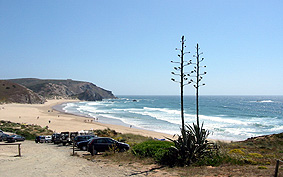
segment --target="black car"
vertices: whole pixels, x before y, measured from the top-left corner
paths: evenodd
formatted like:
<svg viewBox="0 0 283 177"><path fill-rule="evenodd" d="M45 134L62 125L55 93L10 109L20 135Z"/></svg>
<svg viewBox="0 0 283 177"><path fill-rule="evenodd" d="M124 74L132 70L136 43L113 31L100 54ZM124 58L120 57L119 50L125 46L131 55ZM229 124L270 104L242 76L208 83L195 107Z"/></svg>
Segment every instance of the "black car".
<svg viewBox="0 0 283 177"><path fill-rule="evenodd" d="M123 151L129 150L130 146L128 144L119 142L111 138L101 137L96 137L92 139L91 139L87 146L87 150L92 154L90 155L95 155L99 152L104 152L111 149L112 148L114 148L120 152L125 152Z"/></svg>
<svg viewBox="0 0 283 177"><path fill-rule="evenodd" d="M45 140L45 136L36 136L35 141L35 143L43 143Z"/></svg>
<svg viewBox="0 0 283 177"><path fill-rule="evenodd" d="M55 144L57 144L61 143L61 138L60 140L61 134L55 133L52 135L52 142Z"/></svg>
<svg viewBox="0 0 283 177"><path fill-rule="evenodd" d="M61 132L61 136L60 138L61 142L63 145L64 146L67 144L71 145L73 143L74 139L78 134L78 132Z"/></svg>
<svg viewBox="0 0 283 177"><path fill-rule="evenodd" d="M25 139L25 138L19 135L12 135L7 137L7 142L13 142L20 141L24 141Z"/></svg>
<svg viewBox="0 0 283 177"><path fill-rule="evenodd" d="M96 137L96 135L82 135L80 136L76 136L74 139L75 144L77 147L77 143L82 141L86 141L92 138Z"/></svg>
<svg viewBox="0 0 283 177"><path fill-rule="evenodd" d="M2 133L1 135L0 133L0 139L3 141L7 141L7 137L10 135L6 134Z"/></svg>
<svg viewBox="0 0 283 177"><path fill-rule="evenodd" d="M77 142L76 145L80 150L85 151L87 150L87 146L89 142L90 141L93 139L87 139L89 140Z"/></svg>

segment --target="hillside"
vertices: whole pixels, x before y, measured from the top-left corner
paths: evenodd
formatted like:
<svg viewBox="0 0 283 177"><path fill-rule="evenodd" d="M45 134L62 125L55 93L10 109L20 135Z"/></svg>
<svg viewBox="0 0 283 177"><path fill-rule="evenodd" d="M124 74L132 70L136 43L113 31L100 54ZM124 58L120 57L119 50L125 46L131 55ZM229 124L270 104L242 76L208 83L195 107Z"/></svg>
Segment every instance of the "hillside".
<svg viewBox="0 0 283 177"><path fill-rule="evenodd" d="M16 103L20 103L37 104L41 104L45 102L45 99L41 96L35 93L31 90L25 87L15 83L8 81L4 80L0 80L0 103L4 103L2 102L8 103L12 103L10 102Z"/></svg>
<svg viewBox="0 0 283 177"><path fill-rule="evenodd" d="M14 82L24 86L28 88L38 94L44 97L49 99L56 98L77 98L81 100L90 101L98 101L103 99L116 98L112 93L112 92L99 87L90 82L76 81L70 79L64 80L47 80L31 78L25 78L21 79L13 79L9 81Z"/></svg>

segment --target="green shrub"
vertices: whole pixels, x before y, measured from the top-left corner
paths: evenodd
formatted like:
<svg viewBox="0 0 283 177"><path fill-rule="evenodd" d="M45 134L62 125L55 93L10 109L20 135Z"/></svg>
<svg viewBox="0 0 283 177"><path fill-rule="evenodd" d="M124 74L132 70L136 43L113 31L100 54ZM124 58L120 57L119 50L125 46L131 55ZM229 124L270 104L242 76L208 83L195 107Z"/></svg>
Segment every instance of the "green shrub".
<svg viewBox="0 0 283 177"><path fill-rule="evenodd" d="M263 158L263 155L262 155L258 153L249 153L248 156L258 158Z"/></svg>
<svg viewBox="0 0 283 177"><path fill-rule="evenodd" d="M218 166L222 164L242 165L245 163L243 159L239 158L232 157L227 154L222 152L216 151L214 152L208 153L197 161L194 165L199 166Z"/></svg>
<svg viewBox="0 0 283 177"><path fill-rule="evenodd" d="M244 159L244 162L247 164L256 165L257 163L257 162L253 160L248 158L249 159Z"/></svg>
<svg viewBox="0 0 283 177"><path fill-rule="evenodd" d="M2 128L1 126L1 130L7 132L14 132L14 129L13 129L9 127L4 127Z"/></svg>
<svg viewBox="0 0 283 177"><path fill-rule="evenodd" d="M25 139L30 140L36 139L35 138L36 136L46 134L50 134L54 133L52 131L45 128L43 128L38 125L29 125L17 123L15 123L8 121L1 120L1 124L0 129L6 132L16 133L17 134L25 137Z"/></svg>
<svg viewBox="0 0 283 177"><path fill-rule="evenodd" d="M36 135L26 130L17 130L15 133L24 137L25 137L26 140L34 140L36 136Z"/></svg>
<svg viewBox="0 0 283 177"><path fill-rule="evenodd" d="M245 154L242 150L238 149L233 149L228 152L231 154L235 154L244 155Z"/></svg>
<svg viewBox="0 0 283 177"><path fill-rule="evenodd" d="M265 166L259 166L258 169L267 169L267 167Z"/></svg>
<svg viewBox="0 0 283 177"><path fill-rule="evenodd" d="M163 161L168 160L169 152L170 147L174 145L172 142L165 141L149 140L144 142L143 142L136 145L132 148L132 153L137 156L142 157L148 157L152 158L159 163L163 163Z"/></svg>
<svg viewBox="0 0 283 177"><path fill-rule="evenodd" d="M97 129L99 130L93 130L94 134L98 135L96 136L105 137L113 137L117 135L118 133L114 130L112 130L108 128L103 130Z"/></svg>

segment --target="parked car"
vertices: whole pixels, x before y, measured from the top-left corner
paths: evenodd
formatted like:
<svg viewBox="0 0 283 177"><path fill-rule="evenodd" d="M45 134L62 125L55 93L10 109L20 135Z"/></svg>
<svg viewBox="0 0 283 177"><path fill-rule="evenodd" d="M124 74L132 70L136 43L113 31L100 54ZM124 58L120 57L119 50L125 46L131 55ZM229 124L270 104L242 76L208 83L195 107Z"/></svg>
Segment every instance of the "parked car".
<svg viewBox="0 0 283 177"><path fill-rule="evenodd" d="M61 132L61 136L60 138L61 142L63 145L64 146L67 144L71 145L74 139L78 134L78 132Z"/></svg>
<svg viewBox="0 0 283 177"><path fill-rule="evenodd" d="M52 136L48 135L46 135L45 138L45 143L51 143L52 141Z"/></svg>
<svg viewBox="0 0 283 177"><path fill-rule="evenodd" d="M86 141L92 138L96 137L96 135L82 135L80 136L76 136L74 139L75 144L77 147L77 143L82 141Z"/></svg>
<svg viewBox="0 0 283 177"><path fill-rule="evenodd" d="M55 144L59 144L61 141L60 136L61 138L61 134L55 133L52 135L52 142Z"/></svg>
<svg viewBox="0 0 283 177"><path fill-rule="evenodd" d="M35 143L41 143L45 142L45 136L36 136L35 141Z"/></svg>
<svg viewBox="0 0 283 177"><path fill-rule="evenodd" d="M123 151L129 150L130 146L129 145L125 143L119 142L111 138L103 137L96 137L92 139L91 139L87 145L87 150L92 154L90 155L95 155L99 152L104 152L110 149L110 148L114 148L120 152L125 152Z"/></svg>
<svg viewBox="0 0 283 177"><path fill-rule="evenodd" d="M10 135L3 133L1 134L0 135L0 136L2 140L3 141L7 141L7 137Z"/></svg>
<svg viewBox="0 0 283 177"><path fill-rule="evenodd" d="M87 147L88 143L93 139L88 139L88 140L77 142L76 145L79 149L83 151L87 151Z"/></svg>
<svg viewBox="0 0 283 177"><path fill-rule="evenodd" d="M7 137L7 142L13 142L20 141L24 141L25 139L25 138L19 135L12 135Z"/></svg>

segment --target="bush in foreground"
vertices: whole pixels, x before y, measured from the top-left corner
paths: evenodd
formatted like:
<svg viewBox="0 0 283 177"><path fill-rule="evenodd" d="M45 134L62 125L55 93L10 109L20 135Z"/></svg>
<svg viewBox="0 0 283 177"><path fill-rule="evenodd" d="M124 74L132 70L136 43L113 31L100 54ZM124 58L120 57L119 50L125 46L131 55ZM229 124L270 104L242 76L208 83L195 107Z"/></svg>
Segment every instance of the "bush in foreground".
<svg viewBox="0 0 283 177"><path fill-rule="evenodd" d="M174 145L172 142L164 141L153 140L149 140L144 142L143 142L136 145L132 148L132 153L137 156L142 157L148 157L152 158L157 162L161 164L166 164L169 156L170 156L170 148Z"/></svg>

